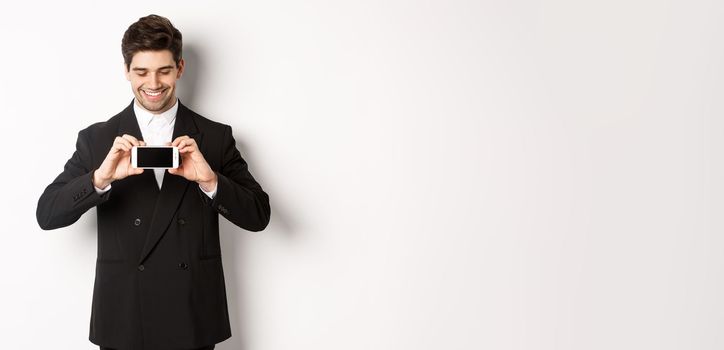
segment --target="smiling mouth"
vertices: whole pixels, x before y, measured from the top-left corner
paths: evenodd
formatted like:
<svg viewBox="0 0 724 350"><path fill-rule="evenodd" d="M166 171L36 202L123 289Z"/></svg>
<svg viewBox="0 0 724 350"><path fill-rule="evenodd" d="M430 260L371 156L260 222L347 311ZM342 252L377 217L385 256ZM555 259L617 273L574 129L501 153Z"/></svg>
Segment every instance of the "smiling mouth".
<svg viewBox="0 0 724 350"><path fill-rule="evenodd" d="M156 91L140 89L147 97L153 98L151 99L158 98L165 90L166 89Z"/></svg>

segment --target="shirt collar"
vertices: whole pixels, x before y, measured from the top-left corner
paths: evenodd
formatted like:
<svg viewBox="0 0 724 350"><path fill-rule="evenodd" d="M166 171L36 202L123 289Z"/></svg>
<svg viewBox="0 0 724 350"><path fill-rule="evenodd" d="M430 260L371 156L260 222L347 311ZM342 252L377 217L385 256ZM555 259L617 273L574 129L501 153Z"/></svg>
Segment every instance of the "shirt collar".
<svg viewBox="0 0 724 350"><path fill-rule="evenodd" d="M160 114L154 114L151 112L140 106L138 102L134 100L134 105L133 103L134 110L139 126L143 127L147 127L151 122L155 118L163 118L170 126L175 120L178 108L178 99L176 99L174 105L168 110Z"/></svg>

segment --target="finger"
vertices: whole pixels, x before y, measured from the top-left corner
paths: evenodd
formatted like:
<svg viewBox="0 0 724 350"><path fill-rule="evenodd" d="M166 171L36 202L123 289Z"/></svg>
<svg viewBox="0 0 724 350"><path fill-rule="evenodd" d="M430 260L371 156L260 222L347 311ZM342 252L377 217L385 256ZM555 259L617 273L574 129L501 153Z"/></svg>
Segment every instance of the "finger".
<svg viewBox="0 0 724 350"><path fill-rule="evenodd" d="M143 172L143 169L141 168L135 168L130 164L129 163L126 167L126 175L122 177L126 178L125 177L137 175Z"/></svg>
<svg viewBox="0 0 724 350"><path fill-rule="evenodd" d="M122 145L125 146L124 150L128 150L133 146L130 141L121 137L116 137L116 138L113 145L114 147L118 147Z"/></svg>
<svg viewBox="0 0 724 350"><path fill-rule="evenodd" d="M135 146L139 146L140 144L138 140L134 136L126 134L125 133L122 137L123 139L128 140L131 144Z"/></svg>
<svg viewBox="0 0 724 350"><path fill-rule="evenodd" d="M184 141L179 147L179 152L182 153L192 152L197 150L198 149L196 144L193 142Z"/></svg>
<svg viewBox="0 0 724 350"><path fill-rule="evenodd" d="M172 145L178 147L179 143L186 139L190 139L189 138L187 135L182 135L184 136L180 136L173 140Z"/></svg>
<svg viewBox="0 0 724 350"><path fill-rule="evenodd" d="M190 138L183 140L180 142L178 147L181 149L181 148L192 147L195 149L196 147L196 143L194 139Z"/></svg>
<svg viewBox="0 0 724 350"><path fill-rule="evenodd" d="M114 144L112 149L118 151L120 150L125 152L130 150L132 146L131 147L130 143L119 141L115 143Z"/></svg>
<svg viewBox="0 0 724 350"><path fill-rule="evenodd" d="M191 153L197 150L198 149L194 146L187 146L179 150L179 153Z"/></svg>
<svg viewBox="0 0 724 350"><path fill-rule="evenodd" d="M184 140L180 140L177 146L175 146L179 148L179 150L184 148L189 145L189 141L186 139L182 139Z"/></svg>
<svg viewBox="0 0 724 350"><path fill-rule="evenodd" d="M171 174L177 176L182 176L183 178L183 170L182 172L181 168L169 168L168 170L169 174Z"/></svg>
<svg viewBox="0 0 724 350"><path fill-rule="evenodd" d="M124 134L121 138L128 141L134 146L138 146L140 145L140 141L136 138L133 136L128 134Z"/></svg>
<svg viewBox="0 0 724 350"><path fill-rule="evenodd" d="M140 142L139 140L140 145L142 146L146 146L146 142L141 140Z"/></svg>

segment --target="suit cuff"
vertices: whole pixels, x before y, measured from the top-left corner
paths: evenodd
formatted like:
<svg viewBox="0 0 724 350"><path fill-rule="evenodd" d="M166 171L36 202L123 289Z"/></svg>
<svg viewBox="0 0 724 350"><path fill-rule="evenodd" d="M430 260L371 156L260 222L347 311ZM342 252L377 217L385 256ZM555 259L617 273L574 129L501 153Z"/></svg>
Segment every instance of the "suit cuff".
<svg viewBox="0 0 724 350"><path fill-rule="evenodd" d="M110 184L105 187L106 188L101 189L95 186L95 185L93 186L97 194L102 195L107 192L111 190L111 184Z"/></svg>
<svg viewBox="0 0 724 350"><path fill-rule="evenodd" d="M208 192L206 191L199 185L199 189L207 196L211 199L214 199L215 196L218 188L218 180L216 186L213 190Z"/></svg>
<svg viewBox="0 0 724 350"><path fill-rule="evenodd" d="M90 205L90 207L94 206L108 200L111 187L110 185L102 190L104 192L98 192L92 181L92 177L93 171L78 178L79 182L76 183L81 185L74 189L72 197L74 205L81 205L83 206Z"/></svg>

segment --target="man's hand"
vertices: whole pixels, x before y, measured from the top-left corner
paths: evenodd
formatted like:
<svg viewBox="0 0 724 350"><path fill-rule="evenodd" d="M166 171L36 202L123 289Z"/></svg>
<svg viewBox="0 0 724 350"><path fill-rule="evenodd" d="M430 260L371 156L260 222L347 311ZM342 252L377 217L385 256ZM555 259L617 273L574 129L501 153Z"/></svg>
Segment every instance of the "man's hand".
<svg viewBox="0 0 724 350"><path fill-rule="evenodd" d="M209 192L215 189L217 184L217 174L210 168L203 155L198 148L195 140L187 136L180 136L171 143L172 146L178 147L182 162L180 167L175 169L167 169L170 174L182 176L188 180L197 182L203 190Z"/></svg>
<svg viewBox="0 0 724 350"><path fill-rule="evenodd" d="M130 159L131 155L131 150L133 146L145 146L145 141L140 141L130 135L125 134L120 137L116 137L110 150L102 164L93 174L93 185L101 190L114 181L122 179L132 175L137 175L142 173L143 169L132 167Z"/></svg>

